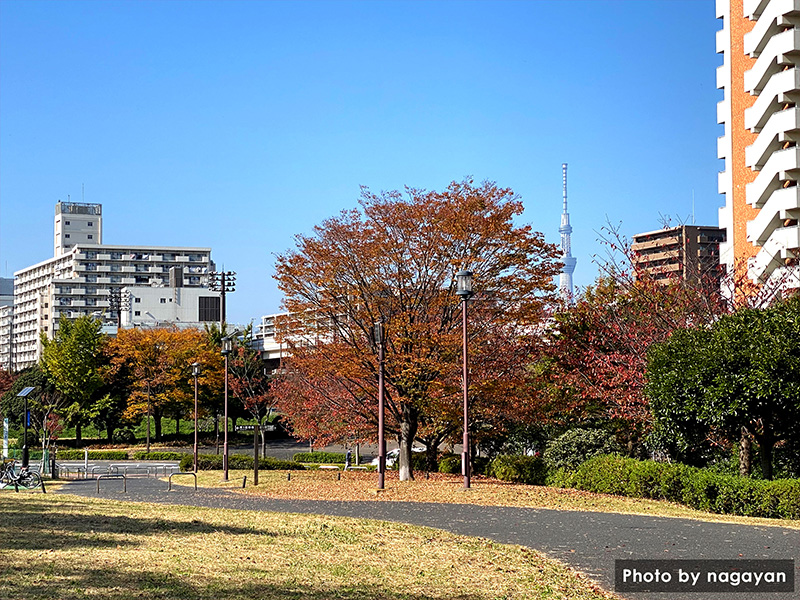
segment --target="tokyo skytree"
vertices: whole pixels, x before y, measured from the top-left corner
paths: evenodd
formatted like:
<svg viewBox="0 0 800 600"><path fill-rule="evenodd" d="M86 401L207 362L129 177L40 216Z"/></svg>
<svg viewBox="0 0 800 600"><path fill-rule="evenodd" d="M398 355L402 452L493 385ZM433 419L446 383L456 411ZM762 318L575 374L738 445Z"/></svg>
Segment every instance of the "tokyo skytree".
<svg viewBox="0 0 800 600"><path fill-rule="evenodd" d="M573 284L572 275L575 269L577 260L571 255L571 236L572 230L567 205L567 163L562 163L563 185L563 212L561 216L561 224L559 229L561 244L561 260L564 265L560 273L559 290L559 294L562 299L567 302L572 302L573 298Z"/></svg>

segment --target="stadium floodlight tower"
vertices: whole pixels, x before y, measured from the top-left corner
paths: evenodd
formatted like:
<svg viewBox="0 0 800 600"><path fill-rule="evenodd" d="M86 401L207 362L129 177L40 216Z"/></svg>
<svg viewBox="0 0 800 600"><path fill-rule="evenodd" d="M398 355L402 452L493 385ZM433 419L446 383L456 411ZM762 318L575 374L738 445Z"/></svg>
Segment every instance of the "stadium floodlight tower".
<svg viewBox="0 0 800 600"><path fill-rule="evenodd" d="M577 261L571 254L571 238L572 228L570 224L570 219L567 207L567 163L562 163L563 187L563 212L561 216L561 224L559 229L561 245L561 259L563 266L560 273L559 290L560 297L566 302L570 303L573 299L573 281L572 277Z"/></svg>

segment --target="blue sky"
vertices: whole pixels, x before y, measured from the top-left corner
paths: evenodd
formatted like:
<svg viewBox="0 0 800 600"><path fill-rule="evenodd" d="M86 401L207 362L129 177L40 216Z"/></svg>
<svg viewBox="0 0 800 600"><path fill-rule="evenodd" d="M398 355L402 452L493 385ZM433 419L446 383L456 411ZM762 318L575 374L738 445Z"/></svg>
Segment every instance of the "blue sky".
<svg viewBox="0 0 800 600"><path fill-rule="evenodd" d="M590 285L598 273L592 257L602 252L597 234L608 218L628 235L659 228L659 214L687 219L695 205L696 223L715 225L723 197L717 194L716 138L723 132L716 122L715 68L722 62L714 47L717 28L713 0L449 2L211 2L26 2L3 0L0 4L0 276L52 257L52 226L55 202L66 199L104 204L104 243L209 246L218 265L238 272L237 291L229 299L228 320L242 323L279 310L280 295L272 278L274 255L292 247L294 235L357 203L361 184L375 191L412 187L439 189L468 175L515 189L527 207L523 219L556 243L561 207L561 163L569 163L569 196L577 285Z"/></svg>

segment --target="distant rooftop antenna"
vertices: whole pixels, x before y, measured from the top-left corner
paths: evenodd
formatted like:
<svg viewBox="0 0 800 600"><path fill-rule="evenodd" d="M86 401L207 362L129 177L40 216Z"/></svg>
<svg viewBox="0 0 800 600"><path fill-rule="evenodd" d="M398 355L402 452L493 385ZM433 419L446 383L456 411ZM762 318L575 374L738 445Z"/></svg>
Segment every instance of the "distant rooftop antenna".
<svg viewBox="0 0 800 600"><path fill-rule="evenodd" d="M567 163L562 163L563 192L563 211L561 217L561 224L559 231L561 238L561 248L562 254L561 259L563 266L560 274L559 289L559 295L566 302L572 302L573 296L573 283L572 276L577 262L571 253L571 237L572 229L569 216L567 202Z"/></svg>

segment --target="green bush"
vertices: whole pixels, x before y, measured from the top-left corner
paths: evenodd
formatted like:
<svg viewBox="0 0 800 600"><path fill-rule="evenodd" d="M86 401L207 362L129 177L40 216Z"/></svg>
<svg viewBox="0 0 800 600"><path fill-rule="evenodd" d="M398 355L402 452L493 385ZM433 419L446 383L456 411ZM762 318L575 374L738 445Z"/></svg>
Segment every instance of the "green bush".
<svg viewBox="0 0 800 600"><path fill-rule="evenodd" d="M134 432L130 429L124 428L122 429L118 429L114 431L112 437L112 441L116 444L133 444L137 441Z"/></svg>
<svg viewBox="0 0 800 600"><path fill-rule="evenodd" d="M440 473L451 474L456 474L461 473L461 457L457 455L446 455L440 460L438 469Z"/></svg>
<svg viewBox="0 0 800 600"><path fill-rule="evenodd" d="M259 458L259 470L305 470L304 466L297 462L281 460L270 457ZM214 454L198 454L198 470L223 470L223 456ZM234 470L252 470L254 466L253 456L234 454L229 456L229 469ZM189 471L193 469L193 454L184 454L179 466L182 471Z"/></svg>
<svg viewBox="0 0 800 600"><path fill-rule="evenodd" d="M88 450L88 458L92 460L129 460L128 452L123 450ZM57 460L84 460L84 450L63 449L57 449Z"/></svg>
<svg viewBox="0 0 800 600"><path fill-rule="evenodd" d="M500 480L531 485L545 485L547 474L547 467L544 461L541 457L518 455L502 455L495 458L489 465L488 474Z"/></svg>
<svg viewBox="0 0 800 600"><path fill-rule="evenodd" d="M573 472L562 468L560 469L548 469L547 477L545 482L548 487L570 488L575 487L574 474Z"/></svg>
<svg viewBox="0 0 800 600"><path fill-rule="evenodd" d="M548 467L552 469L564 468L569 469L575 469L585 461L598 455L618 453L619 448L613 436L603 430L577 428L568 431L547 444L543 456Z"/></svg>
<svg viewBox="0 0 800 600"><path fill-rule="evenodd" d="M800 480L790 479L768 481L723 474L707 469L701 469L680 464L657 463L652 461L642 461L612 455L595 457L582 464L576 471L559 470L550 474L547 484L575 488L593 492L670 501L683 504L695 509L718 513L771 518L800 519Z"/></svg>
<svg viewBox="0 0 800 600"><path fill-rule="evenodd" d="M133 455L133 460L148 460L171 461L180 461L187 455L186 453L162 451L153 451L149 453L146 451L136 451Z"/></svg>
<svg viewBox="0 0 800 600"><path fill-rule="evenodd" d="M298 463L332 464L345 464L346 460L346 453L322 452L302 452L294 454L293 460ZM353 454L352 460L354 463L355 457Z"/></svg>

